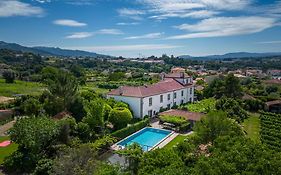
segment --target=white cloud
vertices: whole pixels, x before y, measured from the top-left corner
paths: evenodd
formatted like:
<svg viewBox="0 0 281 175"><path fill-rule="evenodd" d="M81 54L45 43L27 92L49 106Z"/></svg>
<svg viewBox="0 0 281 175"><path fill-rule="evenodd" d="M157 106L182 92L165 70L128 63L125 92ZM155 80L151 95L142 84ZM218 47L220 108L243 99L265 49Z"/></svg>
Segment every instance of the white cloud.
<svg viewBox="0 0 281 175"><path fill-rule="evenodd" d="M8 0L6 1L0 1L0 17L20 16L41 16L44 14L44 10L43 9L39 7L33 6L27 3L21 2L17 0Z"/></svg>
<svg viewBox="0 0 281 175"><path fill-rule="evenodd" d="M71 47L71 49L77 49L91 51L97 52L112 51L130 51L147 50L156 50L165 49L169 49L181 47L183 46L174 45L158 44L140 44L138 45L115 45L109 46L111 45L105 46L93 46L75 47Z"/></svg>
<svg viewBox="0 0 281 175"><path fill-rule="evenodd" d="M85 23L79 22L74 20L68 19L58 19L60 20L55 20L53 23L57 25L67 26L72 27L82 27L88 25Z"/></svg>
<svg viewBox="0 0 281 175"><path fill-rule="evenodd" d="M114 35L118 35L125 34L123 32L118 29L102 29L96 32L98 34L103 34Z"/></svg>
<svg viewBox="0 0 281 175"><path fill-rule="evenodd" d="M184 18L207 18L212 17L220 13L221 12L216 11L206 10L197 10L199 11L195 11L180 13L168 13L160 15L155 15L148 18L151 18L161 20L173 17Z"/></svg>
<svg viewBox="0 0 281 175"><path fill-rule="evenodd" d="M161 20L173 17L182 18L209 18L217 15L223 12L237 10L241 11L247 8L252 5L253 0L136 0L140 3L145 6L146 12L151 15L150 18L154 19Z"/></svg>
<svg viewBox="0 0 281 175"><path fill-rule="evenodd" d="M120 16L125 17L136 20L142 20L141 14L142 15L146 14L145 11L141 10L132 9L124 8L122 9L118 9L117 12L118 12Z"/></svg>
<svg viewBox="0 0 281 175"><path fill-rule="evenodd" d="M135 22L128 23L122 22L118 22L120 23L116 23L116 25L125 26L135 25L139 25L141 23Z"/></svg>
<svg viewBox="0 0 281 175"><path fill-rule="evenodd" d="M78 32L74 33L65 37L68 39L78 39L87 38L93 36L93 33L87 32Z"/></svg>
<svg viewBox="0 0 281 175"><path fill-rule="evenodd" d="M136 36L134 36L123 38L126 39L148 39L159 38L165 33L150 33L148 34Z"/></svg>
<svg viewBox="0 0 281 175"><path fill-rule="evenodd" d="M140 2L150 7L153 11L164 12L164 13L171 12L182 12L187 10L196 9L203 9L203 8L207 9L207 8L223 10L239 10L243 9L248 6L252 3L252 0L195 0L145 0L137 0Z"/></svg>
<svg viewBox="0 0 281 175"><path fill-rule="evenodd" d="M92 0L68 0L66 3L68 4L81 6L84 5L91 5L95 2Z"/></svg>
<svg viewBox="0 0 281 175"><path fill-rule="evenodd" d="M44 3L48 3L52 1L50 0L33 0L35 1L43 4Z"/></svg>
<svg viewBox="0 0 281 175"><path fill-rule="evenodd" d="M257 42L257 44L281 44L281 40L277 40L273 41L267 41Z"/></svg>
<svg viewBox="0 0 281 175"><path fill-rule="evenodd" d="M276 19L267 17L251 16L249 17L221 17L205 19L195 24L183 24L179 26L176 26L176 28L190 32L190 33L168 37L167 39L177 39L196 38L215 37L228 36L248 34L260 32L264 30L272 27L275 26Z"/></svg>

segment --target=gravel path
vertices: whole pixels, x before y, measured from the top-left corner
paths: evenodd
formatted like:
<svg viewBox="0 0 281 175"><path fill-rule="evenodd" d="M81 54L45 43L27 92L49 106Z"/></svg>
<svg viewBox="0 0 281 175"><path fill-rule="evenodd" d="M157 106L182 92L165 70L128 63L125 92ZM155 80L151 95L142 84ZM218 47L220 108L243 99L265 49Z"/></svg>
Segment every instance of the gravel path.
<svg viewBox="0 0 281 175"><path fill-rule="evenodd" d="M15 120L12 121L1 126L0 127L0 136L6 136L6 131L7 131L11 128L12 128L15 122Z"/></svg>

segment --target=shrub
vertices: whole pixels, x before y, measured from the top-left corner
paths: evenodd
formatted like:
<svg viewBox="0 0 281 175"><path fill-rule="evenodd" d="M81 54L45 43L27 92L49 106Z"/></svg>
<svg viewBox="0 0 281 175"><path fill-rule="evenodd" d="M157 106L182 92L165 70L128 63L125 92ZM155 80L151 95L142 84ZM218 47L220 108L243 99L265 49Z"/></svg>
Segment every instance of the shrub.
<svg viewBox="0 0 281 175"><path fill-rule="evenodd" d="M235 119L239 123L244 121L244 119L248 118L248 114L247 113L240 105L237 101L231 98L223 98L219 100L218 100L216 104L216 108L217 110L221 110L225 112L229 118Z"/></svg>
<svg viewBox="0 0 281 175"><path fill-rule="evenodd" d="M184 123L178 127L178 130L181 132L185 132L189 130L190 128L191 130L191 126L190 122L185 122L187 123Z"/></svg>
<svg viewBox="0 0 281 175"><path fill-rule="evenodd" d="M104 121L107 121L109 117L109 115L112 109L110 105L106 104L104 104L103 109L103 115Z"/></svg>
<svg viewBox="0 0 281 175"><path fill-rule="evenodd" d="M215 105L216 101L214 98L208 98L210 99L205 99L198 102L197 103L189 104L186 106L182 107L182 109L187 109L188 111L195 112L201 112L208 113L208 112L213 110L215 109Z"/></svg>
<svg viewBox="0 0 281 175"><path fill-rule="evenodd" d="M76 125L75 132L76 130L76 134L81 140L85 142L85 141L89 140L90 136L91 130L88 124L81 122L80 122Z"/></svg>
<svg viewBox="0 0 281 175"><path fill-rule="evenodd" d="M11 70L7 70L9 71L4 71L2 75L4 78L6 83L14 83L15 77L15 73Z"/></svg>
<svg viewBox="0 0 281 175"><path fill-rule="evenodd" d="M256 100L246 99L248 100L243 100L243 108L250 111L255 111L264 110L265 104L265 103L260 100Z"/></svg>
<svg viewBox="0 0 281 175"><path fill-rule="evenodd" d="M110 113L109 116L109 121L113 124L115 129L120 129L126 127L129 122L131 121L132 117L132 115L129 109L123 107L119 107L117 108L113 108Z"/></svg>
<svg viewBox="0 0 281 175"><path fill-rule="evenodd" d="M111 134L114 138L115 137L122 139L128 136L141 129L145 127L149 124L149 119L145 119L141 121L132 125L117 131L116 131Z"/></svg>
<svg viewBox="0 0 281 175"><path fill-rule="evenodd" d="M161 123L162 122L164 123L165 122L173 124L176 126L179 126L185 123L187 123L187 120L183 117L178 116L174 116L162 115L164 116L160 116Z"/></svg>
<svg viewBox="0 0 281 175"><path fill-rule="evenodd" d="M111 145L116 142L116 139L108 135L106 136L105 136L97 140L93 143L90 143L91 150L92 149L100 153L104 150L105 150Z"/></svg>
<svg viewBox="0 0 281 175"><path fill-rule="evenodd" d="M40 103L37 99L33 98L28 98L30 99L25 100L21 106L21 107L23 110L25 115L33 115L38 116L40 112L42 109L42 107Z"/></svg>

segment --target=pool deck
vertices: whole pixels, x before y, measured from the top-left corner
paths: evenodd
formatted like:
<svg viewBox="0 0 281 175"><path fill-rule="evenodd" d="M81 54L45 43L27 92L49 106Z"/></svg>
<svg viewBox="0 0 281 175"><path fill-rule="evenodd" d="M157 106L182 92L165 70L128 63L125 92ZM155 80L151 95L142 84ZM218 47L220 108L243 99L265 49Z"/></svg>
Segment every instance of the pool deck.
<svg viewBox="0 0 281 175"><path fill-rule="evenodd" d="M166 145L176 137L179 135L178 133L174 132L173 133L159 144L155 147L151 150L153 150L158 148L162 148Z"/></svg>

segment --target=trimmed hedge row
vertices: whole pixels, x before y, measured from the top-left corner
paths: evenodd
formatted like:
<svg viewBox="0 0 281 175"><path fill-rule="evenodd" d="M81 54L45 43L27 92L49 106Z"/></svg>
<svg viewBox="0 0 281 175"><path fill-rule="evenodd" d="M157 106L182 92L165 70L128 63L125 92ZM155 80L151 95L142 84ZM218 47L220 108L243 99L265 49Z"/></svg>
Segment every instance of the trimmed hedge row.
<svg viewBox="0 0 281 175"><path fill-rule="evenodd" d="M112 133L111 136L122 139L128 136L141 129L145 127L149 124L149 119L144 119L146 120L143 120L132 125L125 128L119 130Z"/></svg>

